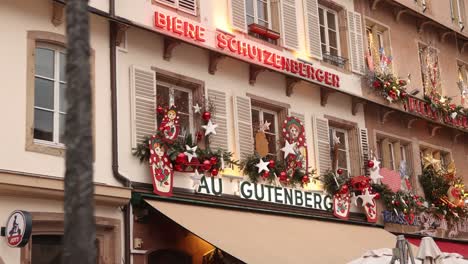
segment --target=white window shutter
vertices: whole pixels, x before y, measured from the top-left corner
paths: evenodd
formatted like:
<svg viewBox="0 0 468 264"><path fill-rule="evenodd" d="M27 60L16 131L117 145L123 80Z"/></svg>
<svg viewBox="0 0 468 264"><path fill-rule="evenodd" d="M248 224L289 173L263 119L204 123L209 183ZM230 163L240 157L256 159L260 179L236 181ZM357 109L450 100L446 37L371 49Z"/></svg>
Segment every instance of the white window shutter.
<svg viewBox="0 0 468 264"><path fill-rule="evenodd" d="M282 0L282 23L283 33L282 31L283 39L283 45L287 48L293 49L294 50L298 49L298 34L297 23L296 0Z"/></svg>
<svg viewBox="0 0 468 264"><path fill-rule="evenodd" d="M314 117L313 116L312 121L314 129L315 149L315 153L317 168L318 175L322 175L326 173L331 169L330 144L328 120L324 118Z"/></svg>
<svg viewBox="0 0 468 264"><path fill-rule="evenodd" d="M306 4L305 11L306 23L307 45L309 53L315 58L322 59L322 51L321 47L320 28L319 21L318 4L318 0L305 0L305 6Z"/></svg>
<svg viewBox="0 0 468 264"><path fill-rule="evenodd" d="M177 0L157 0L157 2L163 3L170 6L175 7L177 7Z"/></svg>
<svg viewBox="0 0 468 264"><path fill-rule="evenodd" d="M367 162L370 158L369 152L368 135L368 130L365 128L359 128L359 139L361 158L361 165L363 169L364 167L364 173L365 175L369 175L368 167L367 166Z"/></svg>
<svg viewBox="0 0 468 264"><path fill-rule="evenodd" d="M251 101L249 97L241 96L234 96L233 100L234 104L234 117L236 137L236 149L238 157L241 160L254 153L254 145L252 129L251 108Z"/></svg>
<svg viewBox="0 0 468 264"><path fill-rule="evenodd" d="M229 135L228 137L227 118L227 98L225 92L216 90L208 89L207 93L209 101L214 105L215 112L213 118L214 123L218 125L216 129L216 135L210 135L210 148L214 151L219 148L224 149L222 150L228 151L228 141Z"/></svg>
<svg viewBox="0 0 468 264"><path fill-rule="evenodd" d="M360 14L352 11L348 11L348 26L350 51L350 58L352 71L359 74L364 74L365 70L364 57L364 52L362 28L362 19Z"/></svg>
<svg viewBox="0 0 468 264"><path fill-rule="evenodd" d="M135 66L131 66L130 69L131 105L132 129L132 147L136 147L137 143L140 143L145 137L153 135L156 129L156 117L155 113L156 105L156 73L150 69L143 68Z"/></svg>
<svg viewBox="0 0 468 264"><path fill-rule="evenodd" d="M196 0L179 0L179 9L183 11L188 12L188 13L196 15L197 13L197 11Z"/></svg>
<svg viewBox="0 0 468 264"><path fill-rule="evenodd" d="M247 29L245 0L230 0L230 5L229 3L230 10L230 14L231 24L234 28L243 32L247 32Z"/></svg>

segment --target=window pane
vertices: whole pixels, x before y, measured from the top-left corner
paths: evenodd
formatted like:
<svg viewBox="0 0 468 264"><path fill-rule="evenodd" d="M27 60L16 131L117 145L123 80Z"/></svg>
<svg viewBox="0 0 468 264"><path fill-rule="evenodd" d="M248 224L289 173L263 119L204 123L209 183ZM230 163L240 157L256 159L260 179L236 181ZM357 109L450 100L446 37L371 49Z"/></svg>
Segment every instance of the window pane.
<svg viewBox="0 0 468 264"><path fill-rule="evenodd" d="M257 6L258 18L264 21L268 21L268 8L267 3L261 0L257 0Z"/></svg>
<svg viewBox="0 0 468 264"><path fill-rule="evenodd" d="M340 144L338 146L340 150L346 150L345 134L344 133L340 131L336 131L335 133L338 138L339 138L340 142Z"/></svg>
<svg viewBox="0 0 468 264"><path fill-rule="evenodd" d="M335 14L331 13L332 12L327 12L327 18L328 28L336 30L336 27Z"/></svg>
<svg viewBox="0 0 468 264"><path fill-rule="evenodd" d="M252 16L247 15L247 25L249 25L255 23L254 17Z"/></svg>
<svg viewBox="0 0 468 264"><path fill-rule="evenodd" d="M276 133L276 128L275 130L276 122L275 115L270 113L265 113L264 111L264 119L263 117L264 122L267 121L270 123L269 129L268 132L275 133Z"/></svg>
<svg viewBox="0 0 468 264"><path fill-rule="evenodd" d="M178 112L189 113L190 109L189 100L189 93L187 92L182 91L178 90L174 90L174 103L177 107Z"/></svg>
<svg viewBox="0 0 468 264"><path fill-rule="evenodd" d="M253 1L255 0L246 0L246 13L251 16L253 17L254 15L254 5L253 7L254 2Z"/></svg>
<svg viewBox="0 0 468 264"><path fill-rule="evenodd" d="M36 77L35 80L35 91L34 95L35 99L35 106L54 110L54 85L53 81L51 81L43 79Z"/></svg>
<svg viewBox="0 0 468 264"><path fill-rule="evenodd" d="M260 123L259 115L259 111L254 109L251 110L252 116L252 123L254 135L258 131Z"/></svg>
<svg viewBox="0 0 468 264"><path fill-rule="evenodd" d="M258 24L264 27L268 28L269 26L268 22L260 19L258 20Z"/></svg>
<svg viewBox="0 0 468 264"><path fill-rule="evenodd" d="M31 258L32 264L60 264L62 260L61 261L62 255L62 235L33 235L32 238L32 245Z"/></svg>
<svg viewBox="0 0 468 264"><path fill-rule="evenodd" d="M60 53L59 64L60 62L60 67L59 71L60 77L60 81L66 82L66 71L65 67L66 63L66 54L62 53Z"/></svg>
<svg viewBox="0 0 468 264"><path fill-rule="evenodd" d="M190 133L190 128L189 115L185 114L180 114L179 112L179 120L181 134L179 135L184 136L188 133Z"/></svg>
<svg viewBox="0 0 468 264"><path fill-rule="evenodd" d="M330 55L337 56L338 56L338 50L335 48L330 47L330 53L329 51Z"/></svg>
<svg viewBox="0 0 468 264"><path fill-rule="evenodd" d="M158 106L167 107L169 106L169 88L165 87L166 86L157 85L157 104Z"/></svg>
<svg viewBox="0 0 468 264"><path fill-rule="evenodd" d="M347 158L346 151L340 150L338 152L338 167L343 168L347 168Z"/></svg>
<svg viewBox="0 0 468 264"><path fill-rule="evenodd" d="M324 9L319 8L319 21L320 25L324 25L323 10Z"/></svg>
<svg viewBox="0 0 468 264"><path fill-rule="evenodd" d="M53 112L46 111L38 109L35 109L34 118L34 138L37 139L45 140L49 141L53 141Z"/></svg>
<svg viewBox="0 0 468 264"><path fill-rule="evenodd" d="M268 152L271 154L276 155L276 145L277 147L276 136L273 134L268 134L270 133L266 134L265 133L268 143Z"/></svg>
<svg viewBox="0 0 468 264"><path fill-rule="evenodd" d="M325 44L322 44L322 53L327 53L327 49Z"/></svg>
<svg viewBox="0 0 468 264"><path fill-rule="evenodd" d="M66 115L64 114L60 114L59 117L59 141L60 143L64 143L65 127L65 121Z"/></svg>
<svg viewBox="0 0 468 264"><path fill-rule="evenodd" d="M53 79L54 77L54 51L47 49L40 48L36 48L35 57L35 74Z"/></svg>
<svg viewBox="0 0 468 264"><path fill-rule="evenodd" d="M320 29L321 42L322 44L326 44L326 39L325 28L321 26Z"/></svg>
<svg viewBox="0 0 468 264"><path fill-rule="evenodd" d="M337 33L335 31L329 30L328 31L329 43L330 47L338 48L337 47Z"/></svg>
<svg viewBox="0 0 468 264"><path fill-rule="evenodd" d="M59 111L64 112L66 112L67 108L66 95L65 97L66 88L66 84L61 83L60 85L59 94Z"/></svg>

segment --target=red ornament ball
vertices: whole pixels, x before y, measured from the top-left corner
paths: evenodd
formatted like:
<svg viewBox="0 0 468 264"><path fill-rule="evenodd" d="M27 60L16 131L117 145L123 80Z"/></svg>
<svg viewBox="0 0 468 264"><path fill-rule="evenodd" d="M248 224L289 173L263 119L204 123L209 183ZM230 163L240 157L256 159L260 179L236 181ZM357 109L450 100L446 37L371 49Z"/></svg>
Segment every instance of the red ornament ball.
<svg viewBox="0 0 468 264"><path fill-rule="evenodd" d="M270 168L274 168L275 166L275 160L270 160L269 163L268 167Z"/></svg>
<svg viewBox="0 0 468 264"><path fill-rule="evenodd" d="M216 157L214 156L210 158L210 161L211 165L216 165L218 161Z"/></svg>
<svg viewBox="0 0 468 264"><path fill-rule="evenodd" d="M342 175L344 171L342 169L338 169L337 172L338 175Z"/></svg>
<svg viewBox="0 0 468 264"><path fill-rule="evenodd" d="M269 171L264 171L262 175L263 180L264 179L267 179L270 175Z"/></svg>
<svg viewBox="0 0 468 264"><path fill-rule="evenodd" d="M368 168L373 168L375 164L374 163L372 160L369 160L367 163Z"/></svg>
<svg viewBox="0 0 468 264"><path fill-rule="evenodd" d="M381 195L380 197L380 193L375 193L374 199L380 199Z"/></svg>
<svg viewBox="0 0 468 264"><path fill-rule="evenodd" d="M157 110L156 108L158 114L163 114L164 112L164 108L161 106L157 106Z"/></svg>
<svg viewBox="0 0 468 264"><path fill-rule="evenodd" d="M214 168L211 170L211 175L213 176L217 176L219 172L218 169Z"/></svg>
<svg viewBox="0 0 468 264"><path fill-rule="evenodd" d="M341 195L342 194L346 194L347 193L349 189L348 185L343 185L340 190Z"/></svg>
<svg viewBox="0 0 468 264"><path fill-rule="evenodd" d="M302 177L302 183L306 184L310 182L310 178L309 177L305 175L305 176Z"/></svg>
<svg viewBox="0 0 468 264"><path fill-rule="evenodd" d="M202 133L204 132L198 131L196 135L197 139L197 141L203 140L202 139L204 134Z"/></svg>
<svg viewBox="0 0 468 264"><path fill-rule="evenodd" d="M204 113L203 111L202 118L203 120L208 121L211 119L211 113L207 111L205 111Z"/></svg>
<svg viewBox="0 0 468 264"><path fill-rule="evenodd" d="M176 163L183 164L187 161L186 157L187 158L185 154L181 152L181 153L178 154L176 158Z"/></svg>
<svg viewBox="0 0 468 264"><path fill-rule="evenodd" d="M406 98L407 97L407 93L405 91L401 91L400 93L400 97L402 98Z"/></svg>
<svg viewBox="0 0 468 264"><path fill-rule="evenodd" d="M287 181L287 173L283 171L283 172L280 173L280 178L279 176L280 180L281 181Z"/></svg>
<svg viewBox="0 0 468 264"><path fill-rule="evenodd" d="M203 169L206 170L210 170L211 168L211 162L209 160L205 160L204 162L203 160Z"/></svg>

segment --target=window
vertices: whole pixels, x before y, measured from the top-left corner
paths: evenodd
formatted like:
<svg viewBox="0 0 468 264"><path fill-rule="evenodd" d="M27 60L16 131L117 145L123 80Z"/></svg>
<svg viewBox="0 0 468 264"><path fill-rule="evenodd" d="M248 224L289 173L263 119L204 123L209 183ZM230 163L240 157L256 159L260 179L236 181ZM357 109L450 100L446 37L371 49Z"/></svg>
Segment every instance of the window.
<svg viewBox="0 0 468 264"><path fill-rule="evenodd" d="M270 4L270 0L246 0L246 13L247 25L254 24L254 23L262 26L266 28L271 28L271 21Z"/></svg>
<svg viewBox="0 0 468 264"><path fill-rule="evenodd" d="M336 169L343 169L343 175L350 175L350 167L349 148L348 131L344 129L330 126L329 130L330 136L331 157L332 163ZM335 138L339 138L339 143L335 148Z"/></svg>
<svg viewBox="0 0 468 264"><path fill-rule="evenodd" d="M249 35L263 40L276 45L279 38L280 38L279 29L279 1L261 0L244 0L246 9L246 19L248 30Z"/></svg>
<svg viewBox="0 0 468 264"><path fill-rule="evenodd" d="M278 116L277 112L271 110L256 106L252 106L251 112L252 118L253 136L256 148L254 149L258 152L258 148L261 144L258 140L263 140L260 135L258 137L257 135L260 129L260 125L266 122L270 123L269 129L264 131L264 132L268 146L268 156L276 157L278 151L277 144L279 139L278 124Z"/></svg>
<svg viewBox="0 0 468 264"><path fill-rule="evenodd" d="M65 68L65 60L66 56L64 52L64 48L46 43L37 43L35 50L34 96L34 139L38 142L49 144L63 145L63 141L66 105L65 94L66 87Z"/></svg>
<svg viewBox="0 0 468 264"><path fill-rule="evenodd" d="M438 59L438 51L434 48L421 43L419 43L419 55L421 67L421 71L424 90L424 95L430 95L433 93L437 93L441 94L442 92L440 72L440 65Z"/></svg>
<svg viewBox="0 0 468 264"><path fill-rule="evenodd" d="M421 147L420 150L420 155L422 164L424 161L424 157L425 157L431 154L434 159L440 160L441 169L442 168L446 168L451 161L452 161L451 154L450 152L443 150L437 149L434 147Z"/></svg>
<svg viewBox="0 0 468 264"><path fill-rule="evenodd" d="M197 0L155 0L158 2L175 8L182 11L193 15L197 15L197 6L196 4Z"/></svg>
<svg viewBox="0 0 468 264"><path fill-rule="evenodd" d="M321 41L322 53L323 55L340 56L340 45L339 41L338 20L338 16L337 12L331 9L321 6L319 6L319 18Z"/></svg>
<svg viewBox="0 0 468 264"><path fill-rule="evenodd" d="M460 102L462 106L467 107L468 107L468 99L467 101L468 93L468 78L467 65L464 63L459 61L458 64L458 80L457 85L459 89L460 93L460 98L461 98Z"/></svg>
<svg viewBox="0 0 468 264"><path fill-rule="evenodd" d="M406 162L406 170L407 174L410 173L410 165L407 159L408 153L407 154L408 148L409 143L400 141L400 140L392 138L378 136L377 143L377 152L379 159L381 162L381 166L387 168L391 170L399 171L400 169L401 162L404 161Z"/></svg>
<svg viewBox="0 0 468 264"><path fill-rule="evenodd" d="M449 0L450 2L451 13L452 23L456 24L462 31L464 27L465 17L465 11L464 0Z"/></svg>
<svg viewBox="0 0 468 264"><path fill-rule="evenodd" d="M189 133L193 134L193 126L192 90L187 88L177 86L173 84L165 83L167 82L158 81L157 84L156 93L157 105L166 108L176 107L179 118L180 131L179 138L183 138ZM164 116L157 113L157 125L161 124L161 122Z"/></svg>
<svg viewBox="0 0 468 264"><path fill-rule="evenodd" d="M391 55L391 51L389 43L388 29L381 25L377 24L373 21L366 19L366 27L367 53L367 63L370 69L382 73L386 70L391 70L391 63L390 59Z"/></svg>

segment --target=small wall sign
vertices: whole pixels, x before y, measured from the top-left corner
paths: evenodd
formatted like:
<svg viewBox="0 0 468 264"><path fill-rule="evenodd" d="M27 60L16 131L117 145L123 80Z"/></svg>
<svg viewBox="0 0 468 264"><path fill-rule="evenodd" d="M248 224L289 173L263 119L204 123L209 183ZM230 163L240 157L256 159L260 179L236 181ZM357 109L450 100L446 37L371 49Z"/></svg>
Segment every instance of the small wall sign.
<svg viewBox="0 0 468 264"><path fill-rule="evenodd" d="M30 213L25 211L17 210L12 212L8 219L7 219L5 231L5 235L7 243L10 247L21 247L25 246L28 242L31 234L32 228L32 219Z"/></svg>

